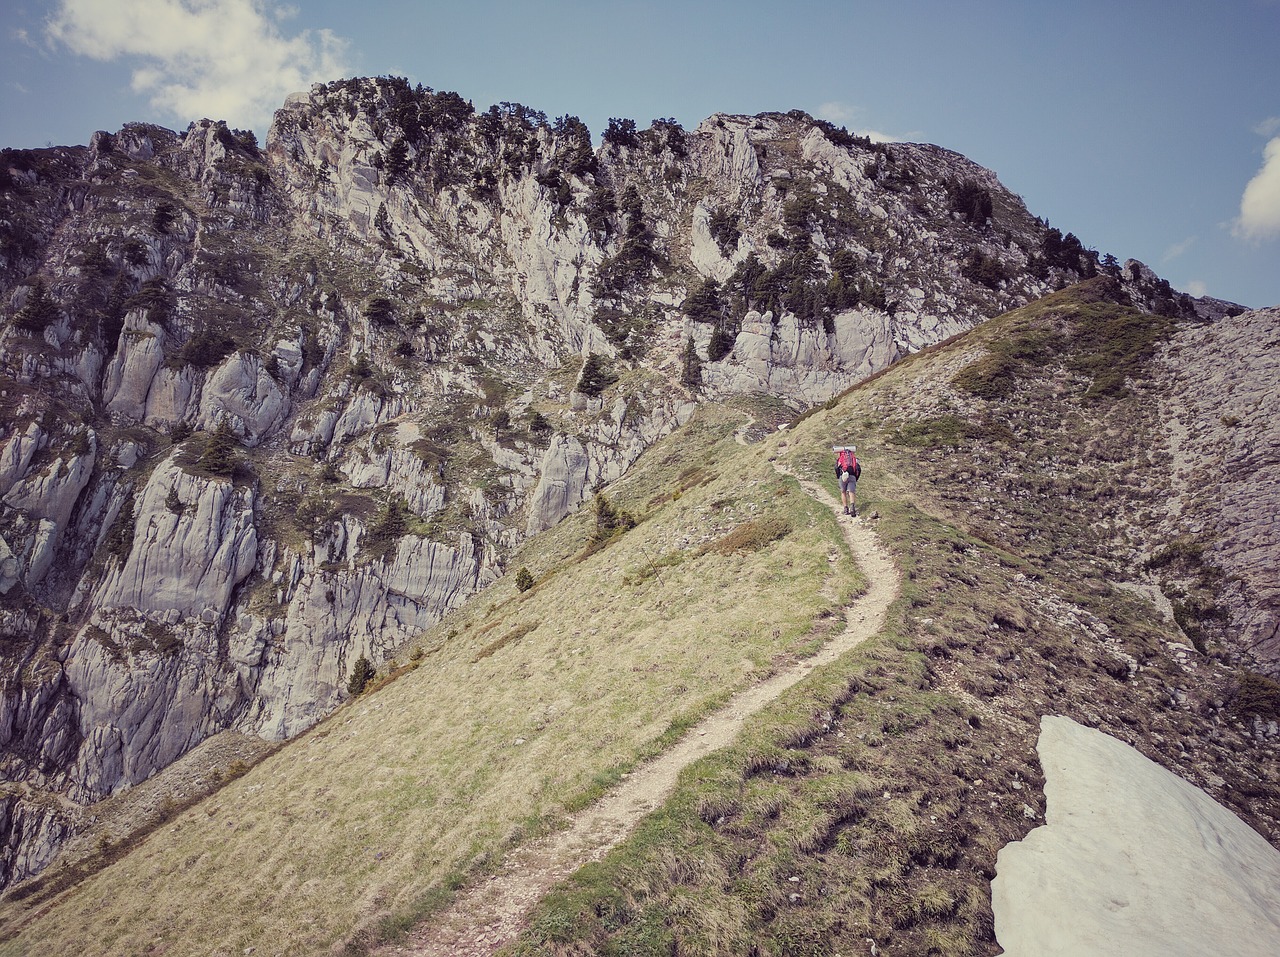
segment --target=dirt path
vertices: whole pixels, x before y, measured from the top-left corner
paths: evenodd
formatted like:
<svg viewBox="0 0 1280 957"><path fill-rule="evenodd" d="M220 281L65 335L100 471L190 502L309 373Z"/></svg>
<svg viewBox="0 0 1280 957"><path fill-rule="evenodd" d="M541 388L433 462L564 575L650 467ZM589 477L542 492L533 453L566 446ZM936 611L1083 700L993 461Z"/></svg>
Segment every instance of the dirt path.
<svg viewBox="0 0 1280 957"><path fill-rule="evenodd" d="M869 583L869 590L846 608L846 628L817 654L732 697L725 707L693 728L675 747L632 773L599 802L575 815L567 829L512 851L492 877L461 892L446 912L413 930L407 939L374 952L379 955L412 955L416 957L488 957L517 938L527 913L554 885L585 864L599 860L623 839L641 818L661 805L673 789L679 772L699 758L732 742L746 719L818 667L826 665L881 629L888 609L899 593L900 577L896 567L867 521L839 516L844 537ZM801 480L803 491L839 515L840 503L820 485Z"/></svg>

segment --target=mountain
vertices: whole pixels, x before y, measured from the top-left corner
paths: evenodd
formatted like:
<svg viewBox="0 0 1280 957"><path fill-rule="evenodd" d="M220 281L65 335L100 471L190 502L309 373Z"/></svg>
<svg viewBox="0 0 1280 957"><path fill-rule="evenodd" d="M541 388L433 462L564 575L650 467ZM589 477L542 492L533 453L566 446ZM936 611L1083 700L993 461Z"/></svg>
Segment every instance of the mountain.
<svg viewBox="0 0 1280 957"><path fill-rule="evenodd" d="M1241 368L1271 351L1253 330L1276 327L1276 310L1208 323L1160 320L1113 301L1105 278L1057 293L909 358L777 431L764 398L705 404L605 491L610 508L585 508L523 545L510 562L534 580L523 592L510 573L421 635L368 690L251 768L224 759L201 772L221 787L192 807L149 791L158 808L150 835L100 829L85 856L11 892L0 916L1 951L87 954L357 951L443 909L460 886L484 883L508 848L539 844L725 706L729 696L818 655L873 583L858 572L838 519L811 486L832 488L831 437L856 438L863 464L859 533L881 543L900 573L900 591L875 634L754 714L731 745L697 761L619 846L545 899L529 919L518 953L856 953L870 937L884 953L996 953L989 889L998 851L1045 820L1044 777L1034 748L1042 714L1060 714L1121 739L1218 799L1276 845L1280 840L1276 686L1242 652L1235 626L1264 607L1225 571L1233 527L1214 523L1189 469L1168 467L1175 444L1186 463L1223 441L1248 449L1276 439L1266 410L1223 425L1245 389L1219 393L1219 420L1169 427L1184 408L1172 389L1198 356L1231 342L1247 346ZM1253 492L1274 506L1275 482L1260 481Z"/></svg>
<svg viewBox="0 0 1280 957"><path fill-rule="evenodd" d="M535 556L595 490L621 480L665 436L682 448L736 407L775 427L904 358L1081 279L1149 352L1146 329L1187 342L1186 387L1167 388L1181 445L1169 453L1191 485L1167 515L1145 515L1185 634L1237 650L1234 634L1256 634L1253 691L1274 671L1274 536L1258 514L1274 437L1255 423L1275 372L1251 343L1274 330L1274 315L1178 295L1138 262L1116 263L1036 219L984 169L934 146L870 143L801 113L711 117L692 132L662 119L644 131L612 121L597 149L582 123L506 103L479 114L459 96L380 77L322 85L285 103L266 140L205 120L181 134L135 123L80 148L3 152L0 264L5 300L0 467L0 651L3 655L4 881L39 875L66 842L92 832L111 802L203 747L223 778L262 757L260 743L297 738L355 692L364 667L430 663L424 632L449 649L442 621L521 566L545 575ZM1073 334L1033 335L972 372L974 402L986 401L1047 359L1061 360ZM1070 374L1102 380L1101 393L1124 392L1126 367L1106 358ZM707 460L652 494L684 497L721 468ZM165 814L217 783L201 774L168 792ZM631 761L649 726L613 743L616 761ZM1022 486L1003 477L999 502L1017 502ZM1220 403L1235 395L1253 397L1228 416ZM800 631L821 602L797 611ZM99 831L105 853L123 837ZM657 505L626 502L635 517Z"/></svg>

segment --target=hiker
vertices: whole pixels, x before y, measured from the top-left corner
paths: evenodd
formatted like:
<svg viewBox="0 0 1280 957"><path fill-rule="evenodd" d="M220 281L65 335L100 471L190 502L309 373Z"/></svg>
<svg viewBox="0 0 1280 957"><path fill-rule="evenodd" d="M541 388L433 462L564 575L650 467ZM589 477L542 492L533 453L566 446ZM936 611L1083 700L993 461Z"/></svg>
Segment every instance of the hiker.
<svg viewBox="0 0 1280 957"><path fill-rule="evenodd" d="M855 501L856 485L861 473L861 467L856 456L856 446L852 445L833 447L836 457L835 469L841 492L843 505L845 514L856 517L857 513Z"/></svg>

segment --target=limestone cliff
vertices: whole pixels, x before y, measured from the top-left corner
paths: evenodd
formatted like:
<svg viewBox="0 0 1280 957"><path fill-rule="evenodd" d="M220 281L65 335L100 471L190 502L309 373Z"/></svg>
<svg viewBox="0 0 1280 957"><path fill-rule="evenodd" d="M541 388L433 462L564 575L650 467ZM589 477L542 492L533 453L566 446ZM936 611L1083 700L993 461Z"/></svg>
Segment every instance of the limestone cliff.
<svg viewBox="0 0 1280 957"><path fill-rule="evenodd" d="M507 103L480 113L462 98L386 78L329 83L289 98L261 147L255 136L205 119L180 134L142 123L93 136L89 146L4 152L0 167L0 278L5 325L0 346L0 742L7 791L0 805L0 883L37 873L75 825L59 801L90 803L143 780L215 733L230 729L277 739L301 732L342 700L353 663L360 655L379 663L499 573L512 547L563 518L709 399L762 391L798 410L828 398L904 355L1082 277L1109 272L1144 309L1190 315L1198 306L1134 263L1123 267L1036 219L990 172L936 146L872 143L801 113L713 117L691 132L670 121L612 123L597 147L582 122Z"/></svg>

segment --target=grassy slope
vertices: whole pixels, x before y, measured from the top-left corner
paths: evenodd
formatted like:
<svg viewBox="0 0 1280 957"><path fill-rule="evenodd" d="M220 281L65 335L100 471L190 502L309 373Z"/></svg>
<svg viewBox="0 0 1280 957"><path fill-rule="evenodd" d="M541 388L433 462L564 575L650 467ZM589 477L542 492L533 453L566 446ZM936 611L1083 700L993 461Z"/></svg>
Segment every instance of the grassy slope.
<svg viewBox="0 0 1280 957"><path fill-rule="evenodd" d="M1 953L88 954L184 953L319 953L352 936L352 928L393 927L431 907L462 876L509 842L536 831L594 795L737 687L766 675L782 660L811 651L859 583L847 564L827 561L839 538L834 519L732 436L741 414L707 408L677 438L654 447L643 467L610 491L616 505L643 519L637 527L583 560L590 509L539 539L512 566L528 565L540 584L522 595L504 581L421 640L420 667L365 695L201 804L175 817L116 864L50 901L37 896L4 907ZM742 532L761 527L791 530L772 544Z"/></svg>
<svg viewBox="0 0 1280 957"><path fill-rule="evenodd" d="M855 437L866 461L861 502L905 572L905 590L883 635L803 682L749 724L739 743L690 767L673 799L602 863L585 868L540 907L518 950L531 954L825 954L865 952L868 936L887 954L994 954L988 886L997 850L1044 816L1034 742L1041 713L1065 713L1113 733L1229 801L1274 840L1278 786L1226 716L1209 738L1223 665L1175 651L1183 636L1148 604L1111 584L1137 575L1142 532L1133 516L1159 505L1158 429L1150 397L1097 370L1142 371L1151 329L1084 290L1061 295L903 363L784 433L745 450L732 442L736 414L706 407L686 430L652 450L612 495L644 522L583 561L589 513L568 520L517 557L541 582L522 596L504 581L423 639L421 667L352 704L147 840L121 861L58 898L5 905L0 953L100 954L153 953L312 953L387 932L438 904L460 877L587 800L740 684L813 645L857 582L826 558L840 544L833 520L766 463L776 453L802 474L828 483L831 438ZM751 520L784 519L793 531L759 550L700 551Z"/></svg>
<svg viewBox="0 0 1280 957"><path fill-rule="evenodd" d="M1150 605L1115 585L1141 575L1142 530L1133 518L1159 506L1162 476L1155 406L1142 381L1153 346L1169 327L1106 302L1094 284L1049 298L942 348L911 358L770 442L803 473L825 478L831 437L855 437L865 460L862 512L878 511L877 528L906 573L905 593L882 636L817 674L752 723L738 744L691 767L673 799L604 862L583 869L542 904L516 950L521 954L670 954L834 955L866 952L870 937L884 954L995 954L993 937L989 887L998 849L1043 820L1042 778L1034 750L1040 714L1060 712L1116 735L1224 800L1275 843L1280 841L1280 791L1272 751L1264 754L1213 701L1231 682L1223 661L1182 653L1184 637Z"/></svg>

